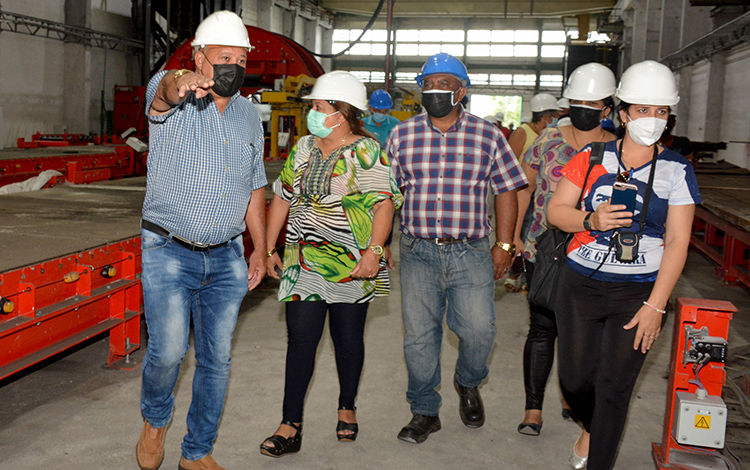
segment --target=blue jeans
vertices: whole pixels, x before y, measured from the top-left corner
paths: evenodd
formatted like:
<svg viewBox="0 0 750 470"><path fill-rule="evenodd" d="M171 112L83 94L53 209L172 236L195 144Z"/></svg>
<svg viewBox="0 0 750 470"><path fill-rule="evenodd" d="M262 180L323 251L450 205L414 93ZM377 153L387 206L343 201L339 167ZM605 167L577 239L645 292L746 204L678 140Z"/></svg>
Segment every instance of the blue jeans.
<svg viewBox="0 0 750 470"><path fill-rule="evenodd" d="M413 414L437 416L442 399L436 389L441 384L440 359L443 332L442 323L447 311L447 326L459 337L459 354L455 373L457 382L464 387L476 387L487 377L489 370L487 364L493 345L496 332L494 298L494 270L488 237L446 245L438 245L433 241L402 234L400 244L402 312L405 329L404 348L409 377L407 395Z"/></svg>
<svg viewBox="0 0 750 470"><path fill-rule="evenodd" d="M162 428L170 422L175 402L174 391L181 363L188 349L191 314L193 319L196 367L193 379L192 400L187 416L187 432L182 445L182 456L189 460L201 459L211 452L222 412L229 378L231 341L241 303L248 289L247 270L241 237L236 237L225 246L204 252L193 252L168 239L142 228L142 279L145 313L149 338L143 365L141 406L143 416L153 427Z"/></svg>

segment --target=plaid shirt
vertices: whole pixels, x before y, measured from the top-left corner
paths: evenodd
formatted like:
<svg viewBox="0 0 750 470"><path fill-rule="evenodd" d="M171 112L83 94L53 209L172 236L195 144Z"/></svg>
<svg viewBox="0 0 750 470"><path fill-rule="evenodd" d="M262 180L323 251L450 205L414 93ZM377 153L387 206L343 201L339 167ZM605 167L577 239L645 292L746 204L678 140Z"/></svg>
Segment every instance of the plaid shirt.
<svg viewBox="0 0 750 470"><path fill-rule="evenodd" d="M422 114L401 123L393 129L386 144L386 150L391 160L392 167L405 198L401 213L401 232L420 238L466 237L479 238L488 236L492 230L488 214L488 192L490 185L494 195L523 186L528 182L517 161L500 130L492 124L461 109L458 121L445 133L434 127L426 114Z"/></svg>
<svg viewBox="0 0 750 470"><path fill-rule="evenodd" d="M149 116L148 112L159 82L167 71L154 76L149 83L146 96L146 110L150 135L146 192L142 217L193 243L216 244L229 240L245 230L244 219L253 190L264 187L267 183L262 159L263 155L264 135L261 122L255 107L238 93L231 98L223 113L219 112L210 95L198 100L192 92L183 102L162 116Z"/></svg>

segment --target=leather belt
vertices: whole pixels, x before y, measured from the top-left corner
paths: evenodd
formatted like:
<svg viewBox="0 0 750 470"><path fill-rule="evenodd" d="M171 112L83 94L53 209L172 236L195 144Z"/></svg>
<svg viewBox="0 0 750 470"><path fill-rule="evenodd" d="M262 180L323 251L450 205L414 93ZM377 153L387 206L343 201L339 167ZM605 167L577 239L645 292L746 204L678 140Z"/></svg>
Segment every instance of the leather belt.
<svg viewBox="0 0 750 470"><path fill-rule="evenodd" d="M144 219L141 219L141 227L165 238L168 238L188 249L192 251L203 252L207 251L227 245L228 241L219 244L209 245L196 244L179 237L173 233L158 225Z"/></svg>
<svg viewBox="0 0 750 470"><path fill-rule="evenodd" d="M461 243L472 240L468 237L458 238L448 237L446 238L430 238L424 239L433 242L437 245L446 245L458 243Z"/></svg>

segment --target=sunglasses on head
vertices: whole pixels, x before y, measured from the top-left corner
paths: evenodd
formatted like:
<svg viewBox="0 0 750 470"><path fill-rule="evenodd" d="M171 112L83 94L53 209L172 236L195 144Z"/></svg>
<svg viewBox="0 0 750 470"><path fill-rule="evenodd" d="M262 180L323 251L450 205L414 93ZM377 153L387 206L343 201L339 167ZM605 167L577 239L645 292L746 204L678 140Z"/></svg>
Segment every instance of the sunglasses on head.
<svg viewBox="0 0 750 470"><path fill-rule="evenodd" d="M617 174L616 178L616 182L624 183L628 183L631 178L633 169L627 170Z"/></svg>

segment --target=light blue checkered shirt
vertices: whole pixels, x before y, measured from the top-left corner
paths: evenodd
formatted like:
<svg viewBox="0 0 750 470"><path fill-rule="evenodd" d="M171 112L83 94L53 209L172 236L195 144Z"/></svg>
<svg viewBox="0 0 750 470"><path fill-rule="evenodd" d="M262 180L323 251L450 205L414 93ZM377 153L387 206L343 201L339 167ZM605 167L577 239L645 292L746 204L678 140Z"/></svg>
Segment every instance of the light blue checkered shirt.
<svg viewBox="0 0 750 470"><path fill-rule="evenodd" d="M154 75L149 83L146 95L146 111L150 134L146 193L143 209L143 218L158 225L193 243L216 244L229 240L245 230L244 219L252 191L264 187L267 183L263 162L264 133L259 116L254 106L238 93L233 96L223 113L219 113L211 96L198 99L192 94L181 104L162 116L149 116L148 112L159 82L167 71Z"/></svg>

